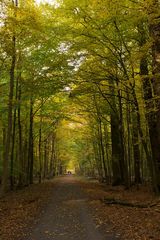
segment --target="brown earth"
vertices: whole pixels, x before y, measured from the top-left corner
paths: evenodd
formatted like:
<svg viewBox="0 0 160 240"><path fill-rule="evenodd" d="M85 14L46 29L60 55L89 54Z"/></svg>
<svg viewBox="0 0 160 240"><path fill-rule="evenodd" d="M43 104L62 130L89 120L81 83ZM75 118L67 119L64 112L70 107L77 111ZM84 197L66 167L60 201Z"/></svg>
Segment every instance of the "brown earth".
<svg viewBox="0 0 160 240"><path fill-rule="evenodd" d="M35 184L18 191L8 193L5 197L0 199L0 239L3 240L21 240L23 236L25 236L28 229L28 225L29 227L33 221L40 213L49 200L54 183L52 182L44 182L46 183L39 184Z"/></svg>
<svg viewBox="0 0 160 240"><path fill-rule="evenodd" d="M75 189L80 189L86 197L85 196L85 201L91 212L95 223L95 229L101 232L106 232L106 234L114 233L115 237L116 238L124 240L150 240L148 239L160 240L160 199L156 197L145 187L139 188L139 191L135 188L126 191L123 187L112 187L92 181L88 181L80 178L74 178L75 184L79 187ZM25 238L29 232L32 232L32 225L36 226L37 222L43 216L46 211L46 208L52 200L54 195L54 189L56 189L59 181L63 182L61 178L56 178L55 180L46 182L41 184L36 184L15 192L9 193L4 198L0 199L0 240L21 240ZM152 207L142 208L122 206L118 204L115 205L103 203L105 198L112 198L125 201L131 203L151 205L155 205ZM75 202L74 198L66 202L73 207ZM65 207L68 207L67 203Z"/></svg>
<svg viewBox="0 0 160 240"><path fill-rule="evenodd" d="M83 183L83 189L88 192L88 194L91 200L90 204L92 208L94 208L96 222L102 227L105 228L106 225L110 224L110 230L114 231L120 234L123 240L148 240L152 239L156 240L160 240L160 198L154 196L152 192L146 187L140 186L138 190L135 186L130 190L125 190L124 187L118 187L106 186L105 184L93 183ZM152 206L144 208L122 206L118 204L106 204L103 200L106 198L115 199L119 202L124 202L142 206Z"/></svg>

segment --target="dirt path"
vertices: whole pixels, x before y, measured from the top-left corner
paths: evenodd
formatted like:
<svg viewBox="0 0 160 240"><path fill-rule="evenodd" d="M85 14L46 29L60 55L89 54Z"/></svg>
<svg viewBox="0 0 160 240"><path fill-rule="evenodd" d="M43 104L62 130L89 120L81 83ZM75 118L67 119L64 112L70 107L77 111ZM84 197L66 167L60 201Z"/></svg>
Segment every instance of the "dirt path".
<svg viewBox="0 0 160 240"><path fill-rule="evenodd" d="M79 240L113 240L118 239L109 233L106 237L106 233L100 232L93 221L93 217L88 208L87 203L88 199L86 194L83 191L79 183L74 176L68 176L57 179L56 185L53 190L52 198L48 205L37 221L34 225L29 237L24 240L48 240L52 239L59 240L70 240L74 239Z"/></svg>

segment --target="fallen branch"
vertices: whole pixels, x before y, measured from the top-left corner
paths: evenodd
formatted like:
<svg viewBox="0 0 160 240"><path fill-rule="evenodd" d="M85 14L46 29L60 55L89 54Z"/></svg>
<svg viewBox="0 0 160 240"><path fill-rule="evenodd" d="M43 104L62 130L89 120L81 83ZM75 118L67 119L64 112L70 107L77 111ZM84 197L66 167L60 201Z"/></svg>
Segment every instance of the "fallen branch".
<svg viewBox="0 0 160 240"><path fill-rule="evenodd" d="M106 198L102 200L105 204L109 204L111 205L115 204L129 207L142 208L148 208L153 207L157 205L157 203L147 204L134 203L123 201L125 200L114 199L108 198Z"/></svg>

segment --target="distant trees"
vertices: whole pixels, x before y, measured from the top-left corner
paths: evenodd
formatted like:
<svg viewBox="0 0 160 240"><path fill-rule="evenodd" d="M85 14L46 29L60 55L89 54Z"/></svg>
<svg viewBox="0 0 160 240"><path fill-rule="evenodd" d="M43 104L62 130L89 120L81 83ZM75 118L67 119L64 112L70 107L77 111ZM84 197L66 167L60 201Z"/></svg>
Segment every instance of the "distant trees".
<svg viewBox="0 0 160 240"><path fill-rule="evenodd" d="M1 124L0 141L0 165L1 187L1 193L6 192L9 188L14 189L15 186L22 187L25 185L32 184L35 176L40 179L56 174L53 166L55 163L55 151L54 147L55 137L55 131L60 114L61 105L55 102L54 95L61 90L62 91L66 83L62 78L67 72L67 59L60 48L61 42L55 38L57 23L51 25L50 22L54 17L54 8L50 8L46 6L42 7L35 5L34 1L28 1L24 3L23 1L9 1L4 4L3 0L0 4L2 9L0 30L1 40L1 44L0 48L1 54L1 79L0 77L1 104L0 109L1 113L0 126ZM44 11L48 11L48 15L44 17ZM61 71L62 67L64 71Z"/></svg>
<svg viewBox="0 0 160 240"><path fill-rule="evenodd" d="M155 193L160 193L160 133L159 129L160 107L159 95L160 91L159 85L160 57L160 9L158 0L121 1L97 0L78 1L64 0L59 7L46 5L38 6L32 1L22 2L24 1L1 2L2 9L0 30L1 40L0 53L1 51L0 66L1 73L0 84L1 104L0 108L1 116L0 151L1 189L4 193L9 186L13 189L15 185L21 186L33 183L35 175L40 181L44 178L62 172L62 168L69 162L69 152L72 156L77 170L80 174L99 176L100 180L116 185L123 184L128 188L133 184L140 184L145 181L151 182ZM62 138L64 126L68 121L86 121L77 130L77 135L73 128L73 134L66 144ZM70 86L70 94L64 89Z"/></svg>
<svg viewBox="0 0 160 240"><path fill-rule="evenodd" d="M88 92L90 97L95 99L92 108L87 114L96 121L97 130L99 134L99 143L94 141L95 157L100 156L98 161L101 168L100 175L103 175L106 180L108 175L113 184L125 184L127 188L134 183L138 184L151 178L152 185L155 192L159 193L159 161L160 157L159 150L159 132L158 128L159 116L159 60L159 21L160 17L159 6L159 1L113 1L87 1L87 5L82 1L81 3L65 0L66 10L73 19L72 26L72 31L75 37L72 43L71 49L77 57L81 56L82 62L76 75L77 79L77 90L79 87L80 94ZM107 135L106 128L110 132L109 141L109 146L105 144ZM106 154L108 149L110 154ZM108 166L109 172L106 171Z"/></svg>

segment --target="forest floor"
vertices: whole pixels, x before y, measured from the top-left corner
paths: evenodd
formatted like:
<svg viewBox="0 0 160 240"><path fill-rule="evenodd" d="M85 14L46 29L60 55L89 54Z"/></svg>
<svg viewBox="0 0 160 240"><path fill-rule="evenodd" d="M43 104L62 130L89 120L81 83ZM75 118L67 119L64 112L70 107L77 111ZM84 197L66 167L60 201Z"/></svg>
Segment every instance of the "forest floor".
<svg viewBox="0 0 160 240"><path fill-rule="evenodd" d="M160 199L153 196L150 191L143 187L141 190L133 189L127 191L122 187L113 187L100 184L95 181L88 181L82 178L69 177L59 177L41 184L35 184L24 189L15 192L9 193L4 198L0 199L0 240L46 240L50 239L65 240L77 239L82 240L120 239L125 240L150 240L148 239L160 240ZM103 199L115 199L119 201L130 203L136 206L141 204L149 206L144 208L125 206L118 204L108 204Z"/></svg>

